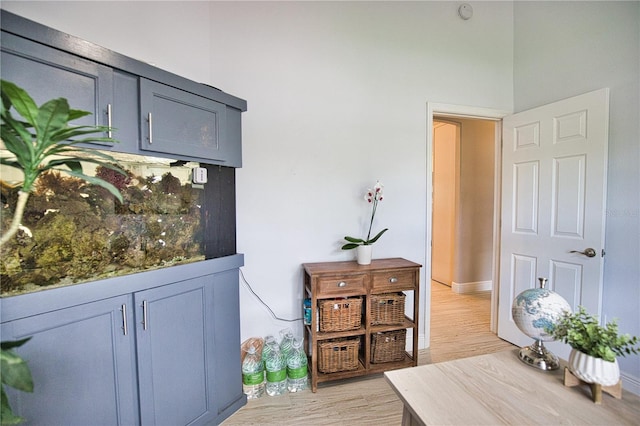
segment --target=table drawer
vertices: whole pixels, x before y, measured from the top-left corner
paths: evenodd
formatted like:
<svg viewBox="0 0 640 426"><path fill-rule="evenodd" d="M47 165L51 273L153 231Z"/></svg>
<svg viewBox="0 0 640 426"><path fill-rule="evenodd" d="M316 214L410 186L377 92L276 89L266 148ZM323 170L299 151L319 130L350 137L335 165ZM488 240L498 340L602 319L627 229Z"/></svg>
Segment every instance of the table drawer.
<svg viewBox="0 0 640 426"><path fill-rule="evenodd" d="M394 270L389 271L377 272L372 274L372 290L407 290L416 288L417 284L417 274L415 270Z"/></svg>
<svg viewBox="0 0 640 426"><path fill-rule="evenodd" d="M365 293L366 291L365 281L366 275L352 275L350 276L345 276L323 277L318 280L317 295L318 297L338 295Z"/></svg>

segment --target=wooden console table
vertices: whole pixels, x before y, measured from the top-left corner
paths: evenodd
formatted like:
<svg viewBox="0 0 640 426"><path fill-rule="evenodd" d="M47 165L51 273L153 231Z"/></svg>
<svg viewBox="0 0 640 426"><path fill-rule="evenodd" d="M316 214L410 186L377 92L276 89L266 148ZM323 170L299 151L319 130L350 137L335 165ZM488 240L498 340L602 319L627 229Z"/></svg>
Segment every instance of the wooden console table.
<svg viewBox="0 0 640 426"><path fill-rule="evenodd" d="M403 426L428 424L449 425L473 424L477 425L516 424L592 424L597 425L636 424L640 418L640 397L624 391L623 399L605 398L601 405L594 404L588 387L567 387L563 385L564 362L558 370L549 372L535 369L524 364L518 359L517 349L492 354L421 366L414 368L385 372L385 377L404 404Z"/></svg>
<svg viewBox="0 0 640 426"><path fill-rule="evenodd" d="M318 383L398 369L417 365L419 293L419 274L421 265L401 258L374 259L370 265L358 265L355 261L312 263L304 263L304 293L311 301L312 310L311 324L305 326L304 334L305 346L310 352L311 390L316 393ZM355 327L339 331L334 330L324 331L318 313L319 304L325 302L340 304L346 298L357 298L361 304L361 318ZM406 311L411 312L408 317L405 313L405 301L402 305L399 321L391 323L374 320L374 301L389 295L412 294L410 301L406 301ZM333 345L336 340L351 345L351 350L342 352L328 352L338 358L350 355L354 368L327 372L323 372L319 360L321 351L320 346ZM405 351L405 342L395 337L393 342L401 344L399 358L388 360L376 359L374 352L375 341L390 340L390 336L405 335L405 329L409 352ZM389 343L378 344L378 348Z"/></svg>

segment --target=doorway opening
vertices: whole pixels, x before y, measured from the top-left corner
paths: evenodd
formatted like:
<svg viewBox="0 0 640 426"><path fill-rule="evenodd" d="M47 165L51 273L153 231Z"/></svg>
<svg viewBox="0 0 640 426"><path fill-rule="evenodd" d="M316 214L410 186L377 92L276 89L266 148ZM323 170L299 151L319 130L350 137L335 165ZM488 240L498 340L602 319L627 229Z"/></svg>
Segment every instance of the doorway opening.
<svg viewBox="0 0 640 426"><path fill-rule="evenodd" d="M472 293L482 291L491 291L493 286L493 241L495 165L495 145L496 121L466 118L448 119L435 116L433 128L433 162L431 279L448 286L456 293Z"/></svg>
<svg viewBox="0 0 640 426"><path fill-rule="evenodd" d="M510 112L483 108L428 103L427 126L427 153L428 157L427 178L427 228L425 304L425 347L429 347L431 335L430 328L432 312L431 299L432 278L451 287L451 291L458 293L469 293L491 290L490 332L496 333L499 247L501 119ZM444 177L452 187L439 195L436 180ZM435 164L443 154L448 157L452 165ZM448 202L447 210L442 214L438 203ZM443 250L439 244L444 242L447 246ZM439 264L444 256L444 268ZM451 142L441 142L441 137ZM441 268L447 275L443 277Z"/></svg>

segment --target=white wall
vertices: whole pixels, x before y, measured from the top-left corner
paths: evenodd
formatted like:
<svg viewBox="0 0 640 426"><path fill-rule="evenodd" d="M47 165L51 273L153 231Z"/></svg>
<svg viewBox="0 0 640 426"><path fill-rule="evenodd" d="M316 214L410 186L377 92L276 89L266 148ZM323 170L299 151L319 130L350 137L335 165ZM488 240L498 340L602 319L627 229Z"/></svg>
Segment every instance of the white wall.
<svg viewBox="0 0 640 426"><path fill-rule="evenodd" d="M640 2L515 2L515 54L515 109L518 111L605 87L610 87L610 118L605 256L603 317L607 320L618 317L620 331L640 336L640 79ZM619 359L625 388L640 394L640 356L630 356Z"/></svg>
<svg viewBox="0 0 640 426"><path fill-rule="evenodd" d="M391 228L374 247L374 257L403 257L419 263L425 263L427 158L426 153L426 101L511 110L513 97L513 5L509 2L471 2L476 14L467 22L457 17L457 2L57 2L2 1L2 8L134 57L142 59L192 79L208 83L247 100L249 111L243 115L243 167L237 174L238 251L245 254L244 274L255 290L281 318L300 318L302 297L302 262L333 261L353 258L353 253L339 250L344 234L362 234L370 212L362 197L364 190L379 178L386 186L386 198L379 206L375 229ZM242 338L268 334L290 325L300 334L301 322L290 324L271 319L267 311L243 288L241 292ZM428 296L426 283L423 270L422 294ZM422 319L430 316L422 304Z"/></svg>
<svg viewBox="0 0 640 426"><path fill-rule="evenodd" d="M379 206L374 229L391 228L374 247L374 257L402 257L425 264L427 154L426 149L426 101L441 101L511 110L512 70L512 11L510 3L485 3L475 5L475 18L465 22L456 16L457 3L418 2L258 3L237 2L212 5L213 39L224 39L224 50L213 51L213 80L249 101L249 110L244 116L244 168L238 172L238 250L246 254L245 274L254 287L279 314L289 318L299 316L302 295L300 263L352 259L354 254L339 251L344 234L363 234L370 210L362 198L365 189L379 179L385 184L386 198ZM250 296L243 297L243 337L280 328Z"/></svg>

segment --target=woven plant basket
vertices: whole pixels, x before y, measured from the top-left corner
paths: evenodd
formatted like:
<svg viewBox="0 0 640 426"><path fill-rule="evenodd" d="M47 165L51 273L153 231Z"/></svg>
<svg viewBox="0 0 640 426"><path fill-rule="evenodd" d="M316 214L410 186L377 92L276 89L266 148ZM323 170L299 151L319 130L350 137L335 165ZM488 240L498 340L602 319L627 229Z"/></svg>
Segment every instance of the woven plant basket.
<svg viewBox="0 0 640 426"><path fill-rule="evenodd" d="M362 298L351 298L335 300L318 300L319 310L320 332L341 331L356 329L361 326L362 308Z"/></svg>
<svg viewBox="0 0 640 426"><path fill-rule="evenodd" d="M390 293L388 294L379 294L371 296L371 311L372 317L371 324L374 325L385 324L383 325L400 324L404 323L405 301L405 293Z"/></svg>
<svg viewBox="0 0 640 426"><path fill-rule="evenodd" d="M371 363L380 363L396 361L400 361L404 359L405 353L406 329L387 332L380 332L372 335L371 348Z"/></svg>
<svg viewBox="0 0 640 426"><path fill-rule="evenodd" d="M318 344L319 354L318 370L324 373L328 373L353 370L357 369L359 363L358 356L360 341L359 337L354 339L340 339L323 342Z"/></svg>

